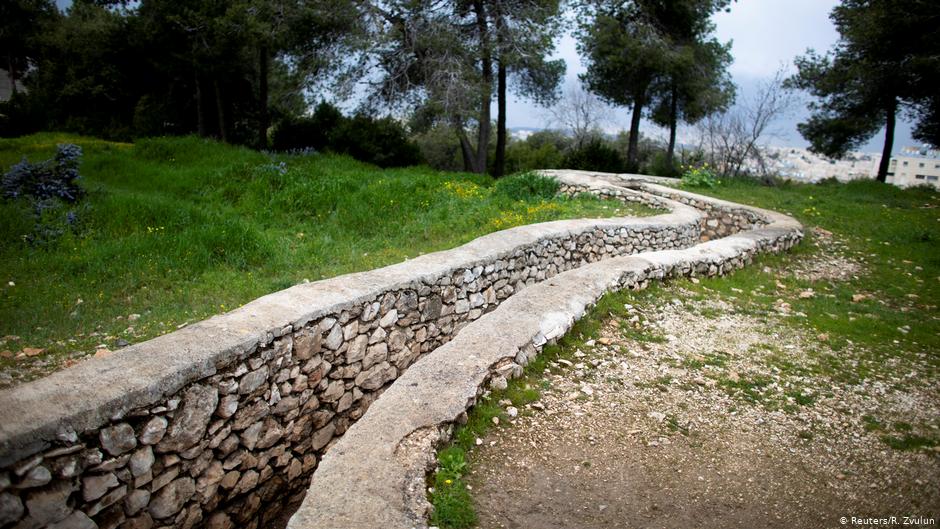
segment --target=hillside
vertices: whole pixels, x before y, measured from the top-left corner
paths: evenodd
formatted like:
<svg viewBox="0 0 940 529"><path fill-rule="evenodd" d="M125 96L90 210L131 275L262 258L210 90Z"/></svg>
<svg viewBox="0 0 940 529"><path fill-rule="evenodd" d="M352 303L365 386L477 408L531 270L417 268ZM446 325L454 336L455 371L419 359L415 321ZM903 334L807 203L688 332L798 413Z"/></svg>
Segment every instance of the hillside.
<svg viewBox="0 0 940 529"><path fill-rule="evenodd" d="M38 376L104 349L111 351L231 309L260 296L308 280L371 269L463 243L490 232L523 224L566 218L645 214L650 210L589 198L543 198L527 192L516 178L496 186L491 178L477 175L444 173L421 167L385 170L335 155L276 156L191 137L154 139L128 144L55 134L42 134L0 142L0 162L5 170L25 156L34 162L52 156L58 143L74 142L84 149L81 171L87 197L78 210L78 224L51 243L27 243L36 225L27 203L0 202L0 267L3 285L0 296L0 387Z"/></svg>

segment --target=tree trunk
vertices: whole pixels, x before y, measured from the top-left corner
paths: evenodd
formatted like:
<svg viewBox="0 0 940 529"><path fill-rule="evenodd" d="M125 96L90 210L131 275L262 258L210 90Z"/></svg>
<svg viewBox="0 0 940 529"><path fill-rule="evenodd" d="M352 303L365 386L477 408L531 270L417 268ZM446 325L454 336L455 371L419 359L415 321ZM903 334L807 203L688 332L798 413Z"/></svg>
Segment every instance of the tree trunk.
<svg viewBox="0 0 940 529"><path fill-rule="evenodd" d="M267 45L261 45L259 52L259 101L260 105L259 114L259 127L258 148L263 149L267 148L267 132L270 120L269 116L268 93L269 57L269 51Z"/></svg>
<svg viewBox="0 0 940 529"><path fill-rule="evenodd" d="M7 60L8 58L8 71L11 84L11 98L17 94L17 76L16 71L11 53L8 53Z"/></svg>
<svg viewBox="0 0 940 529"><path fill-rule="evenodd" d="M196 71L195 76L195 86L196 94L195 92L197 120L197 130L200 137L205 137L207 134L206 128L205 111L203 100L202 87L202 83L200 75Z"/></svg>
<svg viewBox="0 0 940 529"><path fill-rule="evenodd" d="M634 173L638 172L638 152L639 130L643 107L645 102L643 96L638 96L634 98L627 155L627 168L628 172Z"/></svg>
<svg viewBox="0 0 940 529"><path fill-rule="evenodd" d="M507 140L506 120L507 76L506 66L501 58L498 63L498 105L496 149L493 176L500 177L504 175L505 171L505 155Z"/></svg>
<svg viewBox="0 0 940 529"><path fill-rule="evenodd" d="M481 75L480 113L478 124L478 134L474 172L485 173L487 167L488 149L491 126L491 118L492 60L488 32L488 23L483 0L475 0L474 5L474 10L476 14L476 22L479 35L481 58Z"/></svg>
<svg viewBox="0 0 940 529"><path fill-rule="evenodd" d="M498 178L505 174L505 154L507 142L506 120L507 100L507 69L504 45L504 23L502 15L497 2L496 7L496 31L498 56L497 61L497 128L496 149L493 176Z"/></svg>
<svg viewBox="0 0 940 529"><path fill-rule="evenodd" d="M463 161L464 171L467 172L477 172L475 169L475 156L462 124L456 121L453 125L454 129L459 141Z"/></svg>
<svg viewBox="0 0 940 529"><path fill-rule="evenodd" d="M670 130L669 141L667 151L667 163L671 177L674 167L674 156L676 140L678 113L678 100L677 88L674 84L671 91L671 96L669 122Z"/></svg>
<svg viewBox="0 0 940 529"><path fill-rule="evenodd" d="M216 77L213 81L217 110L218 123L220 136L221 140L226 143L228 142L228 136L226 126L224 102L222 96L222 92L221 87L217 78Z"/></svg>
<svg viewBox="0 0 940 529"><path fill-rule="evenodd" d="M892 98L888 104L886 110L886 125L884 146L877 176L878 181L884 183L886 182L890 159L892 154L896 122L897 102L897 98Z"/></svg>

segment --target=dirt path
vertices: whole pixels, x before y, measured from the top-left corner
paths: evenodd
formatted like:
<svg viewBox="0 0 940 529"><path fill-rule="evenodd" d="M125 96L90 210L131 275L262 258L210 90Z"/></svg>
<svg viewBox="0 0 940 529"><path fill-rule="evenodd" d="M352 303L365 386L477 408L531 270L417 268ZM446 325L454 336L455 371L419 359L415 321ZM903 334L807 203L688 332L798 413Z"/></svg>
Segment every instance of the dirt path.
<svg viewBox="0 0 940 529"><path fill-rule="evenodd" d="M901 362L891 365L887 378L841 383L818 366L827 353L825 336L806 336L783 324L786 314L745 315L726 302L692 301L688 293L675 285L660 306L631 309L632 318L607 322L597 342L590 341L576 354L571 366L556 364L547 374L541 401L523 410L510 428L494 428L474 452L470 481L482 528L538 529L565 528L783 527L861 527L850 518L897 516L896 525L903 525L904 516L932 518L934 528L940 523L940 447L891 448L881 439L889 433L936 438L940 432L940 390L934 382L904 376L918 367ZM640 340L624 338L624 327L642 331Z"/></svg>

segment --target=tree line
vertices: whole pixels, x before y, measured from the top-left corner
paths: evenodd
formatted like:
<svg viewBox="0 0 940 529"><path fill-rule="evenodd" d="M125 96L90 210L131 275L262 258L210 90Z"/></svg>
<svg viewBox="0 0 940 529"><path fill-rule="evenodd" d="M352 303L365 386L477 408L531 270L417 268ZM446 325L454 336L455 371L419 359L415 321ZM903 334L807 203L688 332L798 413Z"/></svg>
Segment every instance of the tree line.
<svg viewBox="0 0 940 529"><path fill-rule="evenodd" d="M640 170L641 122L644 117L669 130L665 166L675 168L676 132L679 124L712 123L735 103L735 88L728 73L731 43L717 40L712 15L732 7L732 0L294 0L138 0L76 0L63 12L50 0L9 0L0 4L0 47L14 93L0 108L0 134L13 135L55 128L117 139L164 134L193 134L268 149L279 124L295 123L326 96L358 102L356 129L370 126L369 116L392 115L414 135L445 129L453 138L464 170L500 176L506 172L506 116L511 94L548 107L559 104L565 63L551 58L558 38L571 29L588 71L580 77L584 87L607 104L629 108L631 116L624 160L626 171ZM832 14L843 39L830 55L809 54L797 60L798 73L787 82L816 96L811 119L799 128L818 152L838 156L873 134L899 110L921 119L917 137L938 144L937 58L937 15L926 0L845 0ZM894 20L909 13L924 18L905 22L903 28Z"/></svg>

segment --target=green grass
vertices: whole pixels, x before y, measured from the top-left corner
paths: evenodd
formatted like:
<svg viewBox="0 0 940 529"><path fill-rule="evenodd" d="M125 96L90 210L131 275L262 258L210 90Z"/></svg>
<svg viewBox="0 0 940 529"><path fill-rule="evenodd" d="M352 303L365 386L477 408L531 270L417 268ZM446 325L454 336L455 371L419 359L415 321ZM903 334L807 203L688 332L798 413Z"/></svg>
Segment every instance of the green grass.
<svg viewBox="0 0 940 529"><path fill-rule="evenodd" d="M5 169L25 155L33 162L50 157L57 143L74 142L84 149L81 171L88 194L79 229L42 248L23 241L33 228L27 205L0 201L0 336L17 335L20 339L0 342L0 350L18 351L24 347L46 348L45 354L29 359L0 358L0 370L39 361L52 364L77 351L91 352L98 343L114 348L117 340L142 341L216 313L228 311L262 295L300 283L391 264L429 252L452 248L484 234L518 225L564 218L597 217L652 213L646 208L588 197L515 200L495 189L492 178L478 175L443 173L424 167L384 170L337 155L275 156L192 137L142 140L132 145L58 134L42 134L0 141L0 163ZM129 314L142 315L135 323L126 321Z"/></svg>
<svg viewBox="0 0 940 529"><path fill-rule="evenodd" d="M812 282L762 272L763 265L784 272L792 260L811 257L817 250L810 244L803 244L787 255L761 259L761 266L748 267L728 278L705 280L689 287L705 295L716 293L725 298L734 298L741 310L756 313L769 310L771 301L781 297L791 304L793 311L807 314L798 324L829 335L828 345L839 351L852 344L872 349L873 362L880 363L901 349L928 356L936 360L940 345L940 322L936 308L940 302L940 194L921 188L904 190L871 181L860 181L847 184L784 184L779 187L764 187L747 181L731 180L713 189L695 189L700 193L787 213L803 222L811 239L810 229L816 226L835 233L845 245L841 252L851 258L862 261L865 269L858 281L828 281ZM820 367L834 374L845 370L846 381L870 374L870 366L862 366L862 370L848 370L836 359L821 361ZM798 292L812 287L817 294L814 298L799 299ZM859 302L851 301L854 294L867 294L871 297ZM750 293L761 287L770 297L755 296ZM787 288L779 293L774 284L778 280ZM898 329L910 325L909 333Z"/></svg>
<svg viewBox="0 0 940 529"><path fill-rule="evenodd" d="M452 446L438 452L438 470L434 476L433 485L434 510L431 516L431 525L461 529L474 526L477 521L476 513L473 508L471 495L464 480L464 476L467 470L466 453L461 447Z"/></svg>

